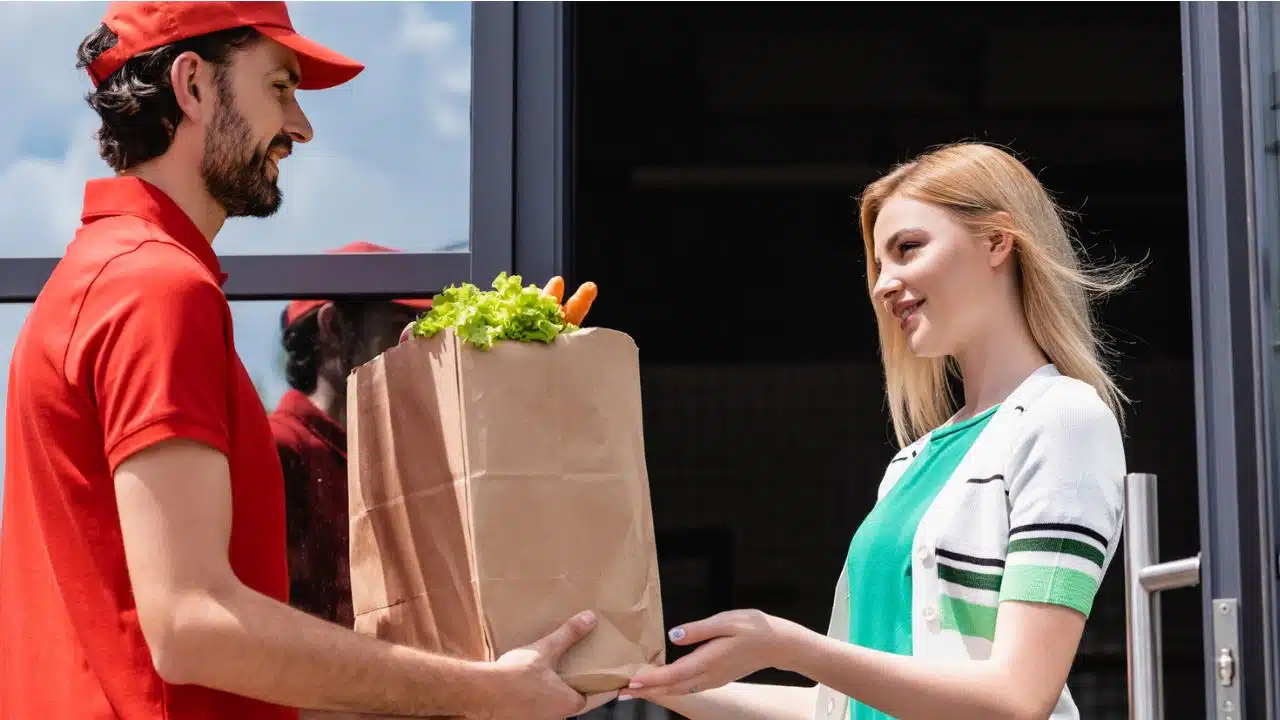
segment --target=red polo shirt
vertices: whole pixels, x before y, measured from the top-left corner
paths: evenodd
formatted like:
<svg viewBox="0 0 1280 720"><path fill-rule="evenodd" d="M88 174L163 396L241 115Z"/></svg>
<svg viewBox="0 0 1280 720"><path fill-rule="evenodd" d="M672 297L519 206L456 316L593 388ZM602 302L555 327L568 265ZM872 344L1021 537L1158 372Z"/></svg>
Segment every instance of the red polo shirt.
<svg viewBox="0 0 1280 720"><path fill-rule="evenodd" d="M156 673L138 621L127 569L114 493L113 472L130 455L165 439L184 438L211 445L228 456L232 496L231 566L243 583L275 599L287 600L283 479L265 410L234 348L231 311L220 286L225 277L210 246L186 214L160 190L136 178L111 178L87 183L81 226L31 310L13 351L8 385L4 506L0 537L0 720L275 720L297 717L295 712L199 687L167 685Z"/></svg>
<svg viewBox="0 0 1280 720"><path fill-rule="evenodd" d="M297 608L349 628L354 624L349 573L349 538L346 432L301 392L290 390L284 395L270 420L284 472L290 580L290 602Z"/></svg>

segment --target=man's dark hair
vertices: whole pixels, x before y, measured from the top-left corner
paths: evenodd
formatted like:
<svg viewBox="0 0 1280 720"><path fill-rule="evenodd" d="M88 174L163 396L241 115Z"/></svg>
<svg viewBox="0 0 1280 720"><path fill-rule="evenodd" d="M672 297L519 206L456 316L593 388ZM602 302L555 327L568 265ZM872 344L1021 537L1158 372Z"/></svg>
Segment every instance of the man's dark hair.
<svg viewBox="0 0 1280 720"><path fill-rule="evenodd" d="M168 76L174 60L184 52L192 51L215 66L215 76L221 89L225 89L225 69L234 51L249 45L261 36L251 27L241 27L203 35L144 52L133 57L86 96L87 102L101 118L102 124L96 135L101 156L117 173L162 155L168 149L182 115ZM78 48L77 68L85 69L102 53L118 44L118 36L104 24L85 38Z"/></svg>
<svg viewBox="0 0 1280 720"><path fill-rule="evenodd" d="M293 389L305 394L314 393L318 381L322 352L318 310L313 310L284 329L282 341L286 356L285 365L286 380ZM358 301L334 302L337 323L342 334L341 349L350 354L354 352L357 341L363 334L368 312L372 309L373 303ZM340 348L331 348L334 352Z"/></svg>

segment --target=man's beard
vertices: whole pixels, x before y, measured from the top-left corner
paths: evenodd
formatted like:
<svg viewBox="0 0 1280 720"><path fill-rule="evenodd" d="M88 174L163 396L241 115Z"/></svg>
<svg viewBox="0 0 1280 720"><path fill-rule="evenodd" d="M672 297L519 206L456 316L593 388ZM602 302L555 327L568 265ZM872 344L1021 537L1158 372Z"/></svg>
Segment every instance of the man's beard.
<svg viewBox="0 0 1280 720"><path fill-rule="evenodd" d="M245 119L233 105L229 92L219 92L219 108L206 138L201 167L201 174L210 195L223 207L228 217L269 217L279 209L283 199L283 195L275 179L268 177L269 153L279 147L291 151L292 139L286 134L277 135L266 149L254 149L249 126Z"/></svg>

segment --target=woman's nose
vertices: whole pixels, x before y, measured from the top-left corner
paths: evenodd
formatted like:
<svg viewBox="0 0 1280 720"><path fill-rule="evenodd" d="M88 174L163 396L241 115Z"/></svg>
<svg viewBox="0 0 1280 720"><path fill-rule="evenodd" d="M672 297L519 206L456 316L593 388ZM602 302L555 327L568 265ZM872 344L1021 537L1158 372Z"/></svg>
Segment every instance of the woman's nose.
<svg viewBox="0 0 1280 720"><path fill-rule="evenodd" d="M885 301L892 295L901 291L903 285L900 281L888 274L882 273L878 278L874 288L873 295L876 300L881 301Z"/></svg>

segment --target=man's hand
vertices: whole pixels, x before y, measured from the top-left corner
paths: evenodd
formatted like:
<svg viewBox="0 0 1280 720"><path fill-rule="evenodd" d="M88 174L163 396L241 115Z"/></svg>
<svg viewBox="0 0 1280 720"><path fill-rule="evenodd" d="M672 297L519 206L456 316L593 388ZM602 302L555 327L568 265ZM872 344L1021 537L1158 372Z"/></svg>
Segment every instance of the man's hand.
<svg viewBox="0 0 1280 720"><path fill-rule="evenodd" d="M531 645L508 652L494 662L494 669L497 673L490 696L491 705L481 717L485 720L504 720L517 717L532 720L560 720L582 713L586 706L586 699L563 682L555 670L562 656L594 629L597 621L593 613L586 612L574 617L546 636Z"/></svg>

